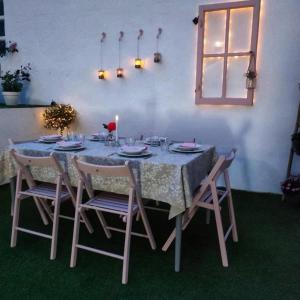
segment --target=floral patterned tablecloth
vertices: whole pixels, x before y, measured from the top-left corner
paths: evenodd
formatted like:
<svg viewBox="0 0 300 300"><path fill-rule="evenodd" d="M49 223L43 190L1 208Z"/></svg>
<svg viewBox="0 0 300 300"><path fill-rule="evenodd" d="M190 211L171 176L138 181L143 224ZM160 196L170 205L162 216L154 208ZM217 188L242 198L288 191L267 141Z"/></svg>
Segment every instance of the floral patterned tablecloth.
<svg viewBox="0 0 300 300"><path fill-rule="evenodd" d="M182 212L191 205L193 193L210 170L214 161L215 153L215 147L208 145L203 145L204 152L200 153L185 154L179 153L172 153L168 151L163 151L159 148L151 146L149 150L154 154L149 158L128 158L117 156L118 147L105 146L103 143L98 142L86 141L86 149L78 152L73 151L69 152L55 151L61 163L67 171L74 186L77 184L77 174L70 160L74 154L90 163L113 165L123 164L125 160L129 160L132 167L143 198L161 201L170 204L170 208L169 219ZM121 178L107 178L97 177L92 180L95 189L124 194L128 193L128 184L126 180ZM31 142L18 143L14 146L17 150L27 155L38 156L45 156L52 152L54 147L53 145ZM7 182L16 174L14 165L9 155L8 148L0 153L0 183ZM55 174L54 170L47 168L32 168L32 172L35 178L42 181L50 182L54 182Z"/></svg>

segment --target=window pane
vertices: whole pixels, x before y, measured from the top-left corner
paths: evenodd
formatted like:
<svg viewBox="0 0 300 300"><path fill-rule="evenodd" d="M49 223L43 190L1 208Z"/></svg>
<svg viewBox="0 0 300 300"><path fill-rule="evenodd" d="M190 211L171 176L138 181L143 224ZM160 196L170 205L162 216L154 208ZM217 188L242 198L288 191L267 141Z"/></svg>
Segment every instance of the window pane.
<svg viewBox="0 0 300 300"><path fill-rule="evenodd" d="M222 96L222 92L223 74L224 59L220 57L216 57L218 58L204 58L203 63L203 72L202 93L203 97L216 97L218 98Z"/></svg>
<svg viewBox="0 0 300 300"><path fill-rule="evenodd" d="M232 9L230 10L230 14L229 37L229 52L246 52L250 51L251 42L252 26L253 12L253 8L246 8Z"/></svg>
<svg viewBox="0 0 300 300"><path fill-rule="evenodd" d="M3 0L0 0L0 16L3 16L4 15L4 11Z"/></svg>
<svg viewBox="0 0 300 300"><path fill-rule="evenodd" d="M0 36L5 36L4 24L4 20L0 20Z"/></svg>
<svg viewBox="0 0 300 300"><path fill-rule="evenodd" d="M226 16L226 10L221 10L223 11L205 12L204 31L204 53L208 54L224 53L225 43Z"/></svg>
<svg viewBox="0 0 300 300"><path fill-rule="evenodd" d="M246 79L247 78L243 75L246 73L249 63L249 58L248 56L244 56L240 57L236 56L237 57L228 57L227 70L227 84L226 97L233 98L247 98Z"/></svg>

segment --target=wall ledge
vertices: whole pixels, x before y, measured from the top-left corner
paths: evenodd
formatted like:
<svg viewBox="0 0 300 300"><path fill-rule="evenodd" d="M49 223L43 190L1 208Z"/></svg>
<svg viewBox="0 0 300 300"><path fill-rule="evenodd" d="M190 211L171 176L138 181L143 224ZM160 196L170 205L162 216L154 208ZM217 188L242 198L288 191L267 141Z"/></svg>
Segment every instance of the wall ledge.
<svg viewBox="0 0 300 300"><path fill-rule="evenodd" d="M14 108L12 109L21 108L35 108L46 107L50 107L50 105L46 105L38 104L34 105L30 104L23 104L8 106L6 104L0 103L0 109L10 109Z"/></svg>

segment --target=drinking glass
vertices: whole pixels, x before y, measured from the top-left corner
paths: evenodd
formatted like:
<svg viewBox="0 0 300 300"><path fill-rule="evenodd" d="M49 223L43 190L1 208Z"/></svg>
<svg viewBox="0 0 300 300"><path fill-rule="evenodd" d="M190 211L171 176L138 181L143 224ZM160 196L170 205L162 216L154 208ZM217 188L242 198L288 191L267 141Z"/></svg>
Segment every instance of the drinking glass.
<svg viewBox="0 0 300 300"><path fill-rule="evenodd" d="M158 136L152 136L151 139L151 146L155 146L154 147L159 145L160 140Z"/></svg>
<svg viewBox="0 0 300 300"><path fill-rule="evenodd" d="M83 146L85 142L85 135L83 134L78 134L77 137L78 141L80 141Z"/></svg>
<svg viewBox="0 0 300 300"><path fill-rule="evenodd" d="M135 143L135 139L132 137L127 137L126 140L126 145L129 146L133 146Z"/></svg>
<svg viewBox="0 0 300 300"><path fill-rule="evenodd" d="M160 145L161 151L167 151L168 149L168 145L169 147L168 142L168 138L166 137L162 137L158 140L160 141Z"/></svg>
<svg viewBox="0 0 300 300"><path fill-rule="evenodd" d="M70 131L67 135L67 140L70 141L76 141L77 139L77 135L72 131Z"/></svg>

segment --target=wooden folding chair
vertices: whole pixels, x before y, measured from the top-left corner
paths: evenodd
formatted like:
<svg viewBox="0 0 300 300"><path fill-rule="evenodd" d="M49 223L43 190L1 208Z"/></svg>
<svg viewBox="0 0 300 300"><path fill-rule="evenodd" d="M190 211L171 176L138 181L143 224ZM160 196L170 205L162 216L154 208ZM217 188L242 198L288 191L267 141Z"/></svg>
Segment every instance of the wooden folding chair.
<svg viewBox="0 0 300 300"><path fill-rule="evenodd" d="M10 153L16 162L18 167L14 209L11 242L11 247L15 247L17 242L17 232L19 231L51 239L51 244L50 259L52 260L56 258L57 241L59 217L74 220L74 218L68 216L60 215L60 203L71 198L74 206L76 201L76 196L67 175L64 171L56 157L51 152L50 156L44 157L36 157L19 154L15 149L11 149ZM52 233L51 235L44 234L39 232L27 229L19 226L19 215L21 200L33 197L45 224L45 219L48 223L44 210L48 213L48 215L53 222ZM47 167L53 168L57 174L56 180L56 184L42 183L38 183L34 180L30 170L30 166ZM81 217L86 226L88 231L92 233L93 229L87 217L83 211ZM54 207L54 214L50 209L47 202L48 200L52 200ZM25 179L29 189L22 190L23 179Z"/></svg>
<svg viewBox="0 0 300 300"><path fill-rule="evenodd" d="M48 220L45 215L45 212L47 213L50 218L49 212L49 208L47 204L47 203L44 202L35 197L34 200L35 200L35 204L41 217L44 224L44 225L48 225L49 224ZM15 186L16 180L15 178L11 178L10 184L11 194L11 216L13 216L15 199ZM23 142L25 141L20 141L16 142L9 138L8 141L10 148L11 149L12 149L18 144ZM45 211L44 213L43 208Z"/></svg>
<svg viewBox="0 0 300 300"><path fill-rule="evenodd" d="M188 225L196 213L199 207L203 207L210 213L212 211L214 212L217 229L219 244L223 266L228 268L228 262L226 246L226 241L230 233L232 232L233 241L238 242L238 237L236 224L230 184L228 169L235 157L236 150L234 149L227 155L223 155L219 157L215 165L208 176L202 181L200 189L195 195L193 199L192 205L184 215L183 218L182 230L185 230ZM230 225L224 236L220 203L227 198L228 202ZM161 250L165 251L168 249L175 237L175 228ZM223 190L217 189L217 180L222 174L224 177L225 187L225 191ZM207 222L209 219L209 214L207 215Z"/></svg>
<svg viewBox="0 0 300 300"><path fill-rule="evenodd" d="M75 217L72 248L70 267L76 267L78 249L82 249L123 260L122 283L125 284L128 282L128 273L131 235L147 238L152 249L156 249L156 244L139 194L136 185L133 174L128 162L121 166L102 166L88 163L81 161L75 156L73 162L79 174ZM80 225L79 218L79 212L86 209L94 210L97 215L107 237L111 237L111 231L116 231L125 233L124 254L120 255L79 244L79 229ZM119 177L128 178L129 182L129 195L125 199L117 195L102 195L101 193L96 195L89 180L90 176L115 177ZM126 230L107 225L101 212L105 212L124 216L122 220L126 221ZM132 231L132 223L133 217L137 212L141 212L141 217L145 228L146 234L138 233ZM90 199L84 204L82 204L82 195L84 186Z"/></svg>

